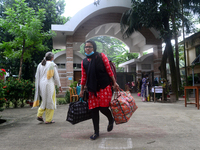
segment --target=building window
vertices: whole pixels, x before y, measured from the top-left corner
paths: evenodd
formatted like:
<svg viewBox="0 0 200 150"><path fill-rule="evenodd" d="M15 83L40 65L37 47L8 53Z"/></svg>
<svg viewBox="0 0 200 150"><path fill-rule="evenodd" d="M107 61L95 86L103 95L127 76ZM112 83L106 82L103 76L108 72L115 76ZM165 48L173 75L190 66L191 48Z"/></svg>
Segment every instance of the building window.
<svg viewBox="0 0 200 150"><path fill-rule="evenodd" d="M151 69L151 64L142 64L141 67L143 69Z"/></svg>
<svg viewBox="0 0 200 150"><path fill-rule="evenodd" d="M200 55L200 45L195 47L196 53L196 57Z"/></svg>
<svg viewBox="0 0 200 150"><path fill-rule="evenodd" d="M61 63L63 64L59 63L56 63L59 69L65 69L65 64Z"/></svg>
<svg viewBox="0 0 200 150"><path fill-rule="evenodd" d="M81 69L81 64L74 63L73 65L73 69Z"/></svg>

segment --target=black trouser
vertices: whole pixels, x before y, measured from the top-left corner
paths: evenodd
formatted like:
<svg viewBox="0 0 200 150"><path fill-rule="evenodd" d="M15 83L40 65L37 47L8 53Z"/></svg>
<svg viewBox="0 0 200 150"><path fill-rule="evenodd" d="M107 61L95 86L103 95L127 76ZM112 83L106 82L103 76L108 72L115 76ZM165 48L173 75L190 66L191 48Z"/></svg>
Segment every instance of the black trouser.
<svg viewBox="0 0 200 150"><path fill-rule="evenodd" d="M107 107L96 107L98 108L91 109L92 115L92 119L94 128L95 134L99 134L99 109L103 115L104 114L108 119L110 125L111 124L113 123L113 119L110 109Z"/></svg>

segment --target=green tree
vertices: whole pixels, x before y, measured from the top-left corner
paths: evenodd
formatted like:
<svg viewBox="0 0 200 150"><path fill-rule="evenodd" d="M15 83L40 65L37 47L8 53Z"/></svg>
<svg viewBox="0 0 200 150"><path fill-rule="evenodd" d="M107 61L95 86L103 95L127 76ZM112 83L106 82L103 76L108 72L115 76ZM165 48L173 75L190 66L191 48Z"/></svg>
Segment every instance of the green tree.
<svg viewBox="0 0 200 150"><path fill-rule="evenodd" d="M54 35L51 31L47 32L43 32L42 29L42 22L45 18L44 13L45 15L45 11L43 9L39 9L36 13L31 7L30 9L24 1L25 0L15 0L15 2L12 7L10 7L6 8L5 15L6 13L6 18L1 18L0 21L0 26L6 30L9 34L13 36L14 39L12 41L4 42L1 43L0 47L5 50L4 52L5 56L9 58L13 58L17 57L20 58L20 62L19 77L20 79L22 72L22 68L23 60L30 59L31 57L31 52L35 50L42 51L43 51L48 48L42 44L46 39L50 38Z"/></svg>
<svg viewBox="0 0 200 150"><path fill-rule="evenodd" d="M51 28L51 24L63 24L70 20L70 17L65 18L64 16L60 16L63 14L65 6L65 1L63 0L25 0L25 3L26 1L28 7L32 7L35 11L36 13L41 9L45 9L45 19L41 21L43 25L41 31L48 32ZM30 56L31 54L31 58L27 59L25 59L23 65L23 69L21 77L25 79L29 79L33 80L35 75L35 71L38 63L42 60L44 56L47 51L51 51L53 47L52 40L51 38L44 40L42 44L46 47L44 51L39 51L36 49L35 51L31 51ZM0 49L0 58L1 56L0 62L0 66L10 73L10 75L13 75L19 72L14 71L20 68L15 64L17 63L10 63L12 62L16 62L20 61L20 58L6 58L3 52L4 52L5 49ZM4 18L5 20L6 14L4 13L7 7L12 7L15 2L16 4L15 0L0 0L0 13L1 17L0 18ZM0 43L5 42L11 41L15 38L10 34L2 28L0 26Z"/></svg>
<svg viewBox="0 0 200 150"><path fill-rule="evenodd" d="M97 45L97 50L98 52L102 52L106 54L109 60L113 60L114 56L120 54L120 53L125 51L126 49L126 45L121 41L115 38L106 36L97 36L99 37L95 37L90 40L96 41L95 42ZM84 54L84 50L83 45L81 45L80 50L81 53Z"/></svg>
<svg viewBox="0 0 200 150"><path fill-rule="evenodd" d="M152 27L159 31L160 31L160 36L164 41L166 44L165 50L164 51L160 68L161 72L161 76L162 78L166 78L166 63L168 58L170 66L171 73L172 85L172 89L176 94L176 95L178 99L177 84L177 76L175 71L176 69L171 41L174 32L178 30L179 24L181 24L182 18L181 14L180 3L182 1L174 0L132 0L132 8L128 10L122 15L121 22L121 28L123 33L124 31L124 38L128 38L134 31L138 31L143 27L151 28ZM184 6L188 5L188 10L190 5L194 5L192 6L199 5L200 2L196 0L190 0L186 1L183 0ZM189 32L191 28L191 23L185 16L184 18L184 22L187 28L188 33ZM172 19L174 19L174 23L172 23ZM184 10L187 11L187 9Z"/></svg>
<svg viewBox="0 0 200 150"><path fill-rule="evenodd" d="M125 51L120 52L120 54L116 55L114 55L113 62L115 63L117 72L122 72L123 70L123 68L117 66L120 64L133 59L137 59L139 55L138 53L131 53L127 51L129 50L125 50Z"/></svg>
<svg viewBox="0 0 200 150"><path fill-rule="evenodd" d="M67 18L63 16L60 16L64 13L65 9L65 0L25 0L26 3L27 1L28 7L29 7L33 8L37 13L40 9L44 9L45 11L45 19L43 21L44 24L42 30L46 32L50 30L52 24L63 24L67 22L70 18L70 17ZM51 44L50 44L51 48L50 46L49 49L53 49ZM47 42L49 42L51 43L53 41L51 40Z"/></svg>
<svg viewBox="0 0 200 150"><path fill-rule="evenodd" d="M65 0L28 0L24 1L27 2L29 7L33 8L37 13L39 9L45 9L45 19L43 20L43 24L42 31L47 32L51 29L51 25L54 24L63 24L70 20L71 17L67 17L67 18L61 15L64 13L65 9ZM31 60L26 60L24 64L25 69L26 68L30 68L29 71L30 72L24 72L27 73L23 75L23 78L26 79L33 79L35 75L35 72L37 64L40 63L44 56L46 52L51 51L52 51L53 47L52 39L51 38L46 40L42 43L47 47L49 47L46 50L42 51L36 51L32 52L32 56Z"/></svg>
<svg viewBox="0 0 200 150"><path fill-rule="evenodd" d="M12 4L14 2L10 2L10 0L4 0L0 0L0 18L5 18L6 16L4 13L6 9L6 7L8 4ZM2 41L6 41L13 40L13 37L6 31L0 26L0 44ZM0 62L0 66L1 68L5 68L6 58L3 53L5 51L2 49L0 49L0 59L1 57ZM11 1L15 1L13 0L11 0Z"/></svg>
<svg viewBox="0 0 200 150"><path fill-rule="evenodd" d="M117 72L119 72L123 71L123 68L118 67L119 64L127 61L133 59L138 58L138 55L140 54L135 53L131 53L126 49L126 45L121 41L115 38L106 36L100 36L90 39L93 40L97 45L97 50L98 52L102 52L107 55L108 59L114 62L116 66ZM80 52L84 55L84 44L82 44L80 48Z"/></svg>

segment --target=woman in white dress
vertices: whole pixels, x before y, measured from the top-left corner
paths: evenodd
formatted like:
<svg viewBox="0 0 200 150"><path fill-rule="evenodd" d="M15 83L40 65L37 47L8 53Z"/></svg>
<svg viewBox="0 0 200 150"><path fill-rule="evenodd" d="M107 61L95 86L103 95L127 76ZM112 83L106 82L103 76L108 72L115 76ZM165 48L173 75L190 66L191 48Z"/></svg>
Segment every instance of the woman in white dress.
<svg viewBox="0 0 200 150"><path fill-rule="evenodd" d="M57 85L58 86L60 91L62 92L60 81L58 73L56 64L53 62L54 56L55 55L51 52L47 52L44 58L40 64L38 65L35 77L35 95L34 100L33 107L35 107L39 106L40 96L42 99L42 101L40 107L38 108L37 119L38 120L44 122L43 118L42 118L44 111L45 113L45 122L46 124L55 123L52 119L53 119L54 111L56 108L56 94L55 85Z"/></svg>

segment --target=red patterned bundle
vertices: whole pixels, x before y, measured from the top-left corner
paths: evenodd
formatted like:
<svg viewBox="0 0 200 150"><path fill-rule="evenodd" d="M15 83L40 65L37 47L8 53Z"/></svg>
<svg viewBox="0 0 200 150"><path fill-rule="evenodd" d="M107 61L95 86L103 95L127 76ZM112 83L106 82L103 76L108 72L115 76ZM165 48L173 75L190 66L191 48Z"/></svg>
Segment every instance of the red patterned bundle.
<svg viewBox="0 0 200 150"><path fill-rule="evenodd" d="M118 124L124 123L128 122L128 121L137 108L138 108L133 97L131 96L130 92L125 92L121 89L119 89L116 93L114 97L118 96L116 97L118 98L113 98L115 99L111 101L110 106L110 107L112 111L112 113L114 117L115 123Z"/></svg>

